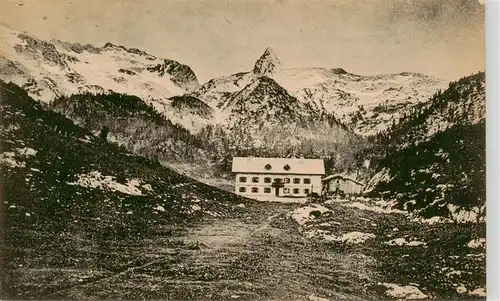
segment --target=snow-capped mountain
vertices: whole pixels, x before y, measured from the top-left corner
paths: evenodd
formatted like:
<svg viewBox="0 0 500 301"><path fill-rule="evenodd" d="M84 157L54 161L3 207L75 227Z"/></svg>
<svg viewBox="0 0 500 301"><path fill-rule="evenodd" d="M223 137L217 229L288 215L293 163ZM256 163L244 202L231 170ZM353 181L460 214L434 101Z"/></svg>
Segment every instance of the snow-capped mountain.
<svg viewBox="0 0 500 301"><path fill-rule="evenodd" d="M218 108L225 112L226 116L224 127L231 132L240 133L240 129L251 138L253 147L264 148L280 148L278 144L283 146L287 145L291 146L301 144L308 140L315 140L335 142L341 141L345 143L350 140L346 137L354 136L331 116L316 110L308 103L303 103L289 93L272 79L266 76L256 78L241 90L227 95Z"/></svg>
<svg viewBox="0 0 500 301"><path fill-rule="evenodd" d="M199 98L215 107L224 108L228 98L233 93L241 91L258 78L264 76L271 78L289 94L301 102L309 105L319 113L333 114L337 120L351 128L356 134L371 135L384 130L389 127L415 104L427 101L430 96L439 89L446 88L446 83L439 79L415 73L406 73L370 76L362 76L349 73L342 69L310 68L304 68L286 69L282 68L278 58L272 49L268 48L257 61L252 71L214 78L200 87L196 92Z"/></svg>
<svg viewBox="0 0 500 301"><path fill-rule="evenodd" d="M27 33L14 30L3 24L0 27L1 46L0 51L0 78L6 82L10 81L22 87L34 98L40 101L49 103L58 97L87 92L96 93L106 93L113 92L137 96L153 106L168 118L174 120L186 128L196 131L200 126L192 122L193 118L201 119L201 125L205 116L193 116L193 110L185 112L178 110L171 110L172 104L172 97L186 94L198 88L198 80L192 69L188 66L172 60L157 57L135 48L127 48L110 43L106 43L103 47L65 42L57 40L45 41L37 38Z"/></svg>

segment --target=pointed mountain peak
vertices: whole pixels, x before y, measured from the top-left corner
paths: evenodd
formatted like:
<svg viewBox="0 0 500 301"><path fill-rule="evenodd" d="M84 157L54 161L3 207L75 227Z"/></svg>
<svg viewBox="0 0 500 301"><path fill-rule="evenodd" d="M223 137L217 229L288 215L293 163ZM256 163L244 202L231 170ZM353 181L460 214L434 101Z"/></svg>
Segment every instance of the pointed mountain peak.
<svg viewBox="0 0 500 301"><path fill-rule="evenodd" d="M277 56L272 48L268 47L257 61L254 67L253 72L257 75L261 76L273 74L276 69L280 67L280 62Z"/></svg>
<svg viewBox="0 0 500 301"><path fill-rule="evenodd" d="M272 55L276 57L275 51L270 47L267 47L264 52L263 55L263 56L267 56Z"/></svg>

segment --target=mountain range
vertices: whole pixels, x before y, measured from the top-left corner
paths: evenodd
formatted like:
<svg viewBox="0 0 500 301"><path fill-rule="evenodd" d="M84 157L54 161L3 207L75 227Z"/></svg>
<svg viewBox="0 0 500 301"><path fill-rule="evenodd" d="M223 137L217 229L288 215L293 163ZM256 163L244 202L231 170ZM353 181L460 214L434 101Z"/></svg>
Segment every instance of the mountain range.
<svg viewBox="0 0 500 301"><path fill-rule="evenodd" d="M379 132L390 126L393 119L398 119L413 106L426 100L438 89L447 86L444 81L417 73L406 73L371 76L354 75L342 69L310 68L288 69L282 67L277 55L270 47L266 49L251 71L211 79L207 83L200 85L194 71L187 65L165 58L161 58L135 48L128 48L110 43L100 47L56 40L45 41L27 33L14 30L4 24L0 26L3 44L0 55L0 78L5 81L11 81L26 89L31 96L43 102L50 102L58 97L81 93L106 93L112 92L138 96L168 118L193 132L197 132L207 124L225 124L232 114L233 109L230 105L239 97L253 93L265 102L274 97L265 93L285 92L287 98L297 100L292 106L308 106L318 114L329 114L358 134L369 135ZM215 110L207 114L207 110L200 114L190 108L175 108L172 97L188 95L185 106L198 106L200 100Z"/></svg>
<svg viewBox="0 0 500 301"><path fill-rule="evenodd" d="M287 69L282 67L278 58L271 48L267 48L264 53L257 61L252 71L237 73L232 75L215 78L202 85L194 94L207 103L224 111L225 106L235 95L249 89L263 76L272 79L267 85L278 85L301 103L310 107L321 114L330 114L357 134L366 135L373 135L388 128L394 119L398 119L413 106L419 103L424 102L436 91L446 87L446 82L423 74L405 72L396 74L369 76L356 75L339 68L334 69L318 68L303 68Z"/></svg>

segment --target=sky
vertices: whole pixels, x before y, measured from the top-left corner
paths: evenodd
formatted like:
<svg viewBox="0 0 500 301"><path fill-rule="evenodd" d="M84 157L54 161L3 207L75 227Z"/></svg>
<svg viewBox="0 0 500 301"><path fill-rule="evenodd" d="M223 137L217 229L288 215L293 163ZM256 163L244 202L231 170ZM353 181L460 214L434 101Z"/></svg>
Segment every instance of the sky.
<svg viewBox="0 0 500 301"><path fill-rule="evenodd" d="M42 39L54 39L102 46L107 42L141 49L156 56L172 59L188 65L194 70L202 83L211 78L251 70L255 62L268 46L273 48L284 68L315 67L342 68L352 73L366 75L407 72L418 72L448 80L452 80L484 70L484 7L476 0L375 0L283 1L159 1L105 0L69 1L15 1L3 0L0 4L0 19L14 29L26 31Z"/></svg>

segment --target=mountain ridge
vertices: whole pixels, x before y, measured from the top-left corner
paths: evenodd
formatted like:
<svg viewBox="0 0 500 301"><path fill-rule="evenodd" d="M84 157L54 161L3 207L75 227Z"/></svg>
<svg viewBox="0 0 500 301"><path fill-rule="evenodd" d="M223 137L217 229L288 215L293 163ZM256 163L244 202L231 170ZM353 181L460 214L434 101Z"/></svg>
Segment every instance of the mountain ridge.
<svg viewBox="0 0 500 301"><path fill-rule="evenodd" d="M2 46L0 50L0 79L13 82L26 89L31 96L43 102L48 103L59 97L82 93L109 93L110 91L137 96L153 106L168 118L174 119L182 124L182 119L171 115L165 109L169 102L168 98L188 93L197 88L199 84L195 73L189 66L166 58L158 58L142 50L116 45L108 42L102 47L97 47L90 44L82 45L78 43L64 42L57 40L46 41L37 38L27 33L13 30L5 26L0 26L2 38ZM187 122L184 126L191 128L191 123Z"/></svg>
<svg viewBox="0 0 500 301"><path fill-rule="evenodd" d="M412 72L404 72L393 74L364 76L352 74L341 68L283 68L280 64L276 54L271 49L266 49L258 59L252 71L236 73L228 76L220 76L209 80L200 86L194 93L199 98L215 108L222 108L230 95L242 90L260 77L265 76L272 79L290 94L301 102L311 106L320 113L332 114L338 120L352 129L355 133L370 136L389 128L394 120L398 120L404 113L409 111L416 104L427 101L432 94L440 88L445 88L445 83L439 79Z"/></svg>

